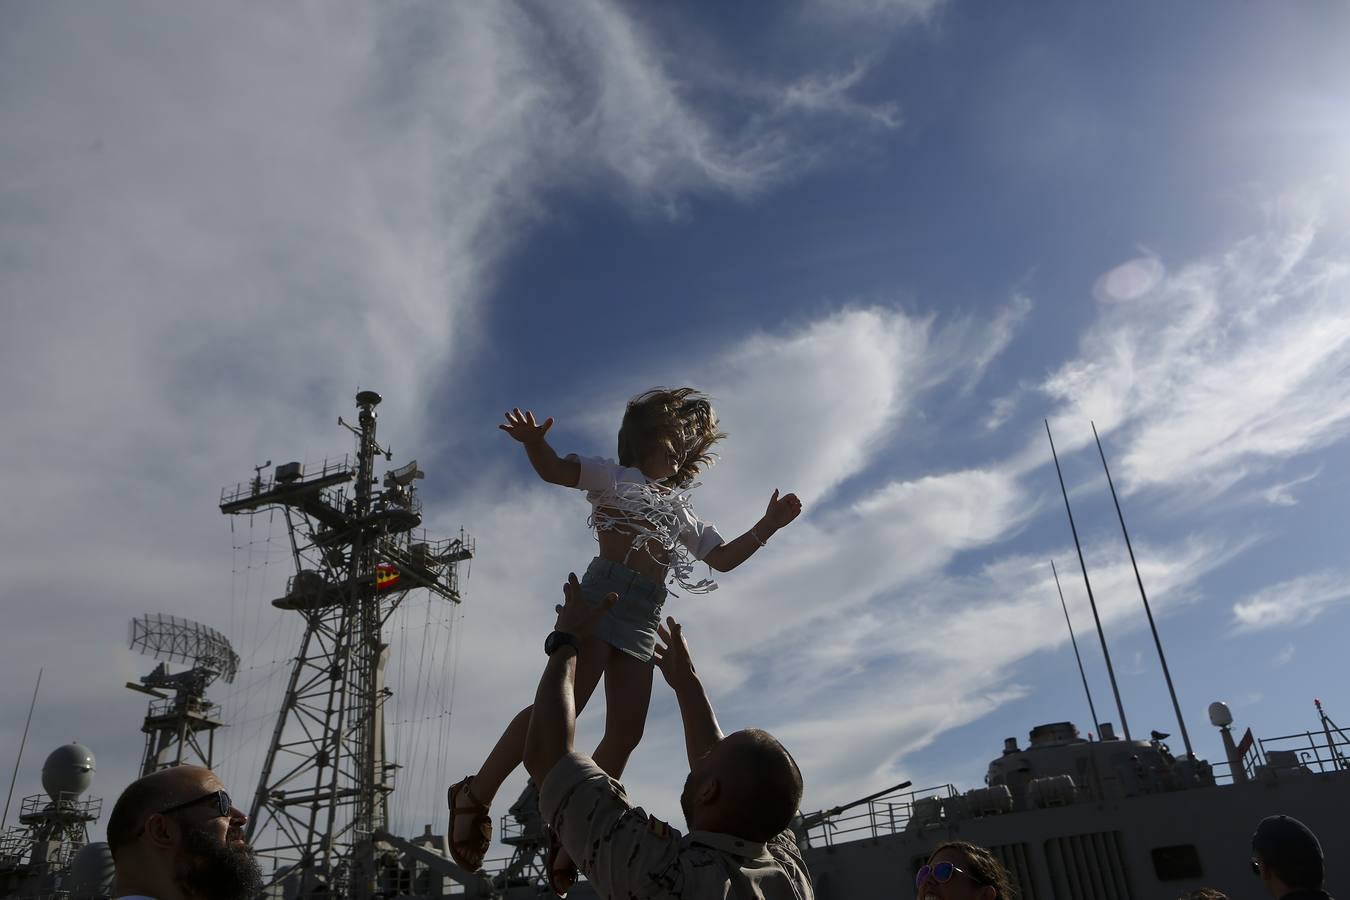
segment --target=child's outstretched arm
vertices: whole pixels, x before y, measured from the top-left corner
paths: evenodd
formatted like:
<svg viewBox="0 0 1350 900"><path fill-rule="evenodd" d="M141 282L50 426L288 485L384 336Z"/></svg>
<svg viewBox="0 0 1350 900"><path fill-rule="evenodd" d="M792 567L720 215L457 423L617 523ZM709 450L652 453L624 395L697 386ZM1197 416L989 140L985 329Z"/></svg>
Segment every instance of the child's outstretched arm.
<svg viewBox="0 0 1350 900"><path fill-rule="evenodd" d="M522 412L518 407L513 410L505 414L506 422L497 426L522 444L535 471L545 481L567 487L576 487L580 476L580 463L575 460L560 458L544 437L555 421L550 417L537 424L532 411Z"/></svg>
<svg viewBox="0 0 1350 900"><path fill-rule="evenodd" d="M710 567L719 572L727 572L737 567L762 547L775 532L790 523L800 514L802 507L800 499L793 493L779 497L779 491L775 488L763 517L744 534L711 550L704 559Z"/></svg>

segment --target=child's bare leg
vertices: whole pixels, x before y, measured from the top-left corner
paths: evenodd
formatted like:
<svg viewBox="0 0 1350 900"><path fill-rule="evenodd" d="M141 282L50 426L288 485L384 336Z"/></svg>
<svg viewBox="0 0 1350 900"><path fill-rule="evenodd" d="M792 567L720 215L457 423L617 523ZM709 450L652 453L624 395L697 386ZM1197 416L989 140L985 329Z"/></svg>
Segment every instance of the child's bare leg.
<svg viewBox="0 0 1350 900"><path fill-rule="evenodd" d="M532 706L522 710L513 718L471 782L472 798L486 805L491 805L502 784L521 763L532 710ZM611 649L609 645L597 638L589 637L583 642L582 651L579 655L574 685L574 693L577 712L581 712L597 687ZM456 816L452 840L463 841L471 839L475 833L472 818L468 816ZM473 803L464 796L458 808L468 811Z"/></svg>
<svg viewBox="0 0 1350 900"><path fill-rule="evenodd" d="M653 663L640 661L618 650L612 650L605 671L606 721L604 734L593 755L595 763L616 779L620 778L632 753L638 745L643 734L650 701L654 667Z"/></svg>
<svg viewBox="0 0 1350 900"><path fill-rule="evenodd" d="M616 649L609 648L609 661L605 668L606 722L604 734L592 757L597 765L614 778L619 778L642 737L650 701L654 665L650 662L642 662ZM565 849L559 849L553 868L554 872L566 872L573 864Z"/></svg>
<svg viewBox="0 0 1350 900"><path fill-rule="evenodd" d="M532 709L532 705L520 711L512 720L486 759L473 781L473 794L484 803L491 803L501 785L521 763ZM605 662L612 648L599 638L587 637L578 658L574 684L576 711L580 713L594 692L605 669Z"/></svg>

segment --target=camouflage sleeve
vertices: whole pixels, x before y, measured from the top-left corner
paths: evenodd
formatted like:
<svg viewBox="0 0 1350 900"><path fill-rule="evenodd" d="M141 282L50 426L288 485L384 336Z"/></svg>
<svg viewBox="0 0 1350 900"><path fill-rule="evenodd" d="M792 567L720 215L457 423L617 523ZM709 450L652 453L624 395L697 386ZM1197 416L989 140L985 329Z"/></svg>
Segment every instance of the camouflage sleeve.
<svg viewBox="0 0 1350 900"><path fill-rule="evenodd" d="M541 794L541 813L554 829L562 843L602 897L637 898L678 897L679 833L630 804L621 784L612 779L584 755L571 754L563 758L546 777Z"/></svg>
<svg viewBox="0 0 1350 900"><path fill-rule="evenodd" d="M808 887L811 883L808 869L801 855L796 836L791 828L789 828L770 839L766 845L768 851L780 865L785 873L798 885L804 885ZM801 896L812 896L808 893Z"/></svg>

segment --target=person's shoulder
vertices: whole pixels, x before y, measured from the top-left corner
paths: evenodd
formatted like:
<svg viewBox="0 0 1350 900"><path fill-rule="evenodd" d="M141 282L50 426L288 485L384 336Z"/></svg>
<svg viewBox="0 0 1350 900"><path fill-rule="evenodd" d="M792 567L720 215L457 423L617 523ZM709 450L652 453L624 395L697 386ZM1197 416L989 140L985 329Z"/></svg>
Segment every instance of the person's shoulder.
<svg viewBox="0 0 1350 900"><path fill-rule="evenodd" d="M561 757L545 776L540 787L540 807L545 818L550 821L567 805L582 797L594 797L601 794L611 796L626 804L627 800L621 785L596 765L592 759L583 754L572 752Z"/></svg>
<svg viewBox="0 0 1350 900"><path fill-rule="evenodd" d="M795 834L790 828L770 839L765 845L769 854L788 877L799 884L805 884L809 889L810 879L807 867L801 853Z"/></svg>
<svg viewBox="0 0 1350 900"><path fill-rule="evenodd" d="M587 491L601 491L612 489L618 485L633 483L642 484L648 480L638 468L624 466L612 458L595 456L583 456L574 453L568 455L567 459L579 463L580 467L579 478L576 487Z"/></svg>

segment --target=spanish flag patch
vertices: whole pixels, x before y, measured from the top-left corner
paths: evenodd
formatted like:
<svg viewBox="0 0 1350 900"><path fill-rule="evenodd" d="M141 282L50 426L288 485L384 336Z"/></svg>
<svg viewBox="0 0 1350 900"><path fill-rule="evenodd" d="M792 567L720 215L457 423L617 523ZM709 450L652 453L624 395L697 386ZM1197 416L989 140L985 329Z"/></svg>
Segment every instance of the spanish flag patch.
<svg viewBox="0 0 1350 900"><path fill-rule="evenodd" d="M648 821L648 830L660 838L667 838L670 832L669 826L664 822L649 814Z"/></svg>

